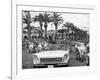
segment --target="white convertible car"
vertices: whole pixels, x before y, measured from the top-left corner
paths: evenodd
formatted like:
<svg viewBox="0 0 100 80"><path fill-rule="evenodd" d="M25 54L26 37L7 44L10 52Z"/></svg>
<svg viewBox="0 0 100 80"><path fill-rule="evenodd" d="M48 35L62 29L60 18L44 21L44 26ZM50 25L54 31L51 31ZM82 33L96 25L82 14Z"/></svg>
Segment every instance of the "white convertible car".
<svg viewBox="0 0 100 80"><path fill-rule="evenodd" d="M62 45L57 45L59 44L55 45L47 45L45 48L45 50L37 53L33 54L33 65L34 67L39 66L53 65L59 65L57 66L62 65L67 65L69 60L69 48L61 44Z"/></svg>

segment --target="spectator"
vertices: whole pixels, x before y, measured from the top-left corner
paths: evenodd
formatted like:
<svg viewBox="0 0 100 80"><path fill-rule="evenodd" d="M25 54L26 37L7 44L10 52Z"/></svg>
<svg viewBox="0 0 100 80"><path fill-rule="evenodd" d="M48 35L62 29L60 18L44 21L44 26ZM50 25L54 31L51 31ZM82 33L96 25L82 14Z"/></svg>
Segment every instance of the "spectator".
<svg viewBox="0 0 100 80"><path fill-rule="evenodd" d="M33 47L34 46L33 42L29 42L29 53L32 53Z"/></svg>
<svg viewBox="0 0 100 80"><path fill-rule="evenodd" d="M42 44L43 43L39 43L38 48L37 46L38 50L38 51L42 51L42 47L43 49Z"/></svg>
<svg viewBox="0 0 100 80"><path fill-rule="evenodd" d="M83 62L85 58L84 59L84 55L86 52L86 46L82 43L78 45L75 46L78 48L79 52L79 59Z"/></svg>

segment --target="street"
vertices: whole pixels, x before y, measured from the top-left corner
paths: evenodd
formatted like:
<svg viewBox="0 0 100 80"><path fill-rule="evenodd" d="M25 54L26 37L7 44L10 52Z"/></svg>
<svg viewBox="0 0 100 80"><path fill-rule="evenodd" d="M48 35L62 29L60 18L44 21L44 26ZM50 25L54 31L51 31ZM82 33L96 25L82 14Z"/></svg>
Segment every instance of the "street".
<svg viewBox="0 0 100 80"><path fill-rule="evenodd" d="M23 69L28 69L33 68L33 61L32 54L28 54L28 50L24 50L23 53L22 58L23 56L22 60L23 58L22 62L23 60L22 64L23 64L22 68L23 66ZM61 66L55 66L58 67L72 67L77 66L78 67L83 66L87 66L86 63L86 61L82 62L81 62L78 60L76 60L76 57L74 53L73 53L69 55L70 59L69 60L68 65L63 66L65 65ZM37 68L47 68L49 66L44 66L42 67L34 67Z"/></svg>

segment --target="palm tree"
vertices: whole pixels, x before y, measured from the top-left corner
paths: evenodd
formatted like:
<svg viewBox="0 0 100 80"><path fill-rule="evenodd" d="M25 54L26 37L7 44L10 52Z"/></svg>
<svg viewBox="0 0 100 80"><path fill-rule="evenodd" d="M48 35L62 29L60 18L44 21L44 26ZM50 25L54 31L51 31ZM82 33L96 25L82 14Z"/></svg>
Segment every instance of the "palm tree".
<svg viewBox="0 0 100 80"><path fill-rule="evenodd" d="M40 13L38 16L35 16L34 21L35 22L39 22L41 30L42 32L43 20L43 14Z"/></svg>
<svg viewBox="0 0 100 80"><path fill-rule="evenodd" d="M67 23L63 24L64 26L62 27L66 27L68 30L68 37L71 37L69 36L71 31L72 32L73 32L75 28L74 24L70 22L65 22ZM73 34L72 33L72 35L73 35Z"/></svg>
<svg viewBox="0 0 100 80"><path fill-rule="evenodd" d="M31 28L30 24L33 22L33 18L31 16L30 11L24 11L23 13L22 20L23 24L24 24L28 25L24 28L28 30L28 38L30 42L31 39Z"/></svg>
<svg viewBox="0 0 100 80"><path fill-rule="evenodd" d="M45 30L45 38L47 38L47 31L48 23L52 22L51 21L51 17L49 13L48 15L46 11L43 15L44 26Z"/></svg>
<svg viewBox="0 0 100 80"><path fill-rule="evenodd" d="M59 14L55 12L54 12L52 16L52 22L54 23L55 27L55 41L56 39L57 33L58 25L60 25L63 21L62 17L61 16L60 18L61 14Z"/></svg>
<svg viewBox="0 0 100 80"><path fill-rule="evenodd" d="M74 24L70 22L66 22L63 27L66 27L70 33L70 30L71 32L73 25L74 27Z"/></svg>

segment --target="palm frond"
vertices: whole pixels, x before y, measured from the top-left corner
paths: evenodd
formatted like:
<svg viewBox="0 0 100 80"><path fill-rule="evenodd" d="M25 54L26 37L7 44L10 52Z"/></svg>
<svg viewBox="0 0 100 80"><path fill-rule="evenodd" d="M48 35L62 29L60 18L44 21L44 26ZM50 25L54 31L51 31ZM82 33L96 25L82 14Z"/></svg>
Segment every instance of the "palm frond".
<svg viewBox="0 0 100 80"><path fill-rule="evenodd" d="M33 21L36 22L43 22L43 15L40 13L39 15L34 17Z"/></svg>
<svg viewBox="0 0 100 80"><path fill-rule="evenodd" d="M51 18L50 13L49 15L46 11L43 16L43 21L46 23L48 23L52 21Z"/></svg>
<svg viewBox="0 0 100 80"><path fill-rule="evenodd" d="M29 11L24 11L22 19L23 23L27 24L28 22L31 23L33 22L33 17L32 19L31 15Z"/></svg>
<svg viewBox="0 0 100 80"><path fill-rule="evenodd" d="M54 24L58 24L58 25L62 23L63 21L62 16L61 18L61 14L59 14L55 12L54 12L52 17L52 21Z"/></svg>

